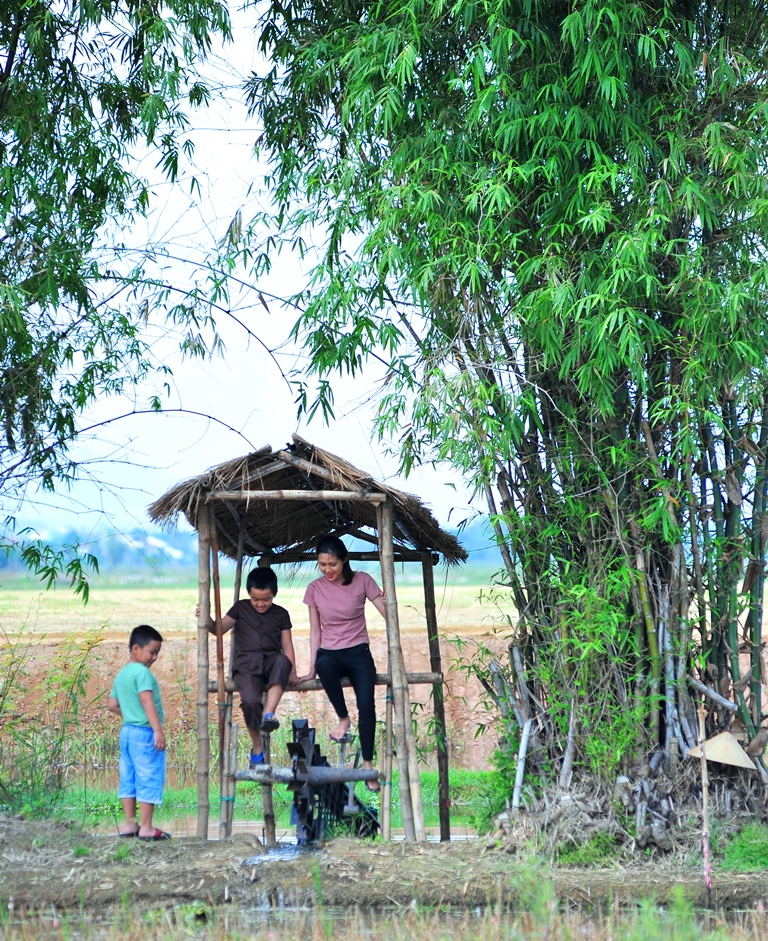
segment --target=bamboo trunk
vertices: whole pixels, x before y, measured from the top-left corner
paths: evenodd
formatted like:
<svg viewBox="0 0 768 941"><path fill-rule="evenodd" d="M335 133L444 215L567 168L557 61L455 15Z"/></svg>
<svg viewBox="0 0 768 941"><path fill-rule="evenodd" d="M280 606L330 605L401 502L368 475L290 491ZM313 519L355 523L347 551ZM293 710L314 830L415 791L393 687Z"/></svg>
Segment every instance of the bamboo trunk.
<svg viewBox="0 0 768 941"><path fill-rule="evenodd" d="M439 812L441 841L450 841L450 813L449 760L443 686L435 684L432 693L437 751ZM442 673L442 664L436 610L432 554L425 551L422 555L422 569L425 603L425 612L430 658L430 668L433 673Z"/></svg>
<svg viewBox="0 0 768 941"><path fill-rule="evenodd" d="M705 709L702 701L699 708L699 742L701 757L702 815L702 844L707 907L710 908L712 882L711 877L710 836L709 805L709 790L708 771L705 750Z"/></svg>
<svg viewBox="0 0 768 941"><path fill-rule="evenodd" d="M198 534L198 571L199 605L197 659L198 680L197 699L197 732L198 748L196 777L198 797L197 808L197 837L207 837L209 813L209 775L210 749L208 723L208 675L209 667L208 644L209 636L207 626L210 619L210 566L211 552L209 519L205 506L199 511Z"/></svg>
<svg viewBox="0 0 768 941"><path fill-rule="evenodd" d="M410 784L410 769L408 739L408 729L411 725L410 705L400 643L393 556L393 522L391 505L387 502L382 506L379 518L380 553L385 604L386 620L395 725L395 733L399 778L400 801L406 842L417 842L413 791Z"/></svg>

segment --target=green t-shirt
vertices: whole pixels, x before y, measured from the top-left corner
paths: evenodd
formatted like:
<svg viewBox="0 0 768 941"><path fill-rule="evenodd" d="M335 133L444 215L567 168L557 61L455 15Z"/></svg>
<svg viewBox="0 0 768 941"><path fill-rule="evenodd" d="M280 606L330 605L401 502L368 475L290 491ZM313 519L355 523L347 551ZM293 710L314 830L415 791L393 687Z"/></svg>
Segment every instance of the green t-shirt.
<svg viewBox="0 0 768 941"><path fill-rule="evenodd" d="M148 690L152 692L155 705L161 725L164 721L164 716L157 679L145 665L135 662L129 662L117 675L114 680L110 696L118 700L124 725L150 726L147 716L139 699L139 693Z"/></svg>

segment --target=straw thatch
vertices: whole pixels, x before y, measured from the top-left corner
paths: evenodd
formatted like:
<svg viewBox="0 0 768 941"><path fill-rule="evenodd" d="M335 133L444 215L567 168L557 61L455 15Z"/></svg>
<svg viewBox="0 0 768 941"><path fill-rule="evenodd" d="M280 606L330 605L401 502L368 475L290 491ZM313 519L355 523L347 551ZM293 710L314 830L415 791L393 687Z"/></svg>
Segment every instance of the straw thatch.
<svg viewBox="0 0 768 941"><path fill-rule="evenodd" d="M199 513L212 493L233 492L232 498L211 500L208 504L214 506L220 551L236 559L239 527L244 522L244 555L250 558L265 555L300 558L312 552L319 537L329 533L354 536L369 543L372 551L377 549L377 517L375 504L348 500L264 500L252 495L254 491L338 491L385 495L393 504L395 552L437 552L449 563L463 562L468 556L455 537L441 529L429 510L418 498L377 481L344 460L316 447L294 434L293 443L282 450L274 451L268 447L210 469L204 474L177 485L149 507L150 518L164 527L173 525L181 513L197 531ZM249 491L247 499L239 491Z"/></svg>

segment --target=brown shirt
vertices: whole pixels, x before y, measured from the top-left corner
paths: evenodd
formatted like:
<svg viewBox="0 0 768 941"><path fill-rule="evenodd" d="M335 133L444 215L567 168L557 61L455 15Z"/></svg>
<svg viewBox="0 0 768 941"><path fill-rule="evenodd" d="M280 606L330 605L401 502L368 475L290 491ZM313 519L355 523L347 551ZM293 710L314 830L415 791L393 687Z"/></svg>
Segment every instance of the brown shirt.
<svg viewBox="0 0 768 941"><path fill-rule="evenodd" d="M288 610L273 603L264 613L259 613L252 605L249 599L239 600L226 614L235 621L234 632L233 670L246 668L252 670L257 663L259 669L265 655L282 652L282 632L293 628Z"/></svg>

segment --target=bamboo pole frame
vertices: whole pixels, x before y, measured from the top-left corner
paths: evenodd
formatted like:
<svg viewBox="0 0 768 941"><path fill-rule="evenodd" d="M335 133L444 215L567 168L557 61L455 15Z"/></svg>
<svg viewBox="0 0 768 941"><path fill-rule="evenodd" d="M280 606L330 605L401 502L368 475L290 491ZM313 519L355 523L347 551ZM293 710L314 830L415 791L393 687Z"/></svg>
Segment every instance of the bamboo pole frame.
<svg viewBox="0 0 768 941"><path fill-rule="evenodd" d="M367 502L376 505L378 528L378 552L353 552L349 558L380 561L385 601L389 665L388 674L376 674L376 685L387 685L383 763L382 838L391 839L392 770L396 750L400 782L400 796L406 842L421 842L426 839L415 736L411 714L409 685L432 684L438 746L441 840L450 839L448 784L448 759L443 690L443 681L432 573L432 553L405 549L394 543L393 507L386 494L355 491L243 490L210 492L198 512L198 573L200 614L198 620L198 693L197 700L198 734L197 788L198 792L198 836L207 837L210 808L209 787L210 762L209 711L208 694L218 694L220 746L220 786L219 837L231 836L236 784L237 726L232 723L233 693L231 646L228 673L224 674L222 615L215 503L234 500L298 500ZM406 674L401 647L395 580L395 562L418 561L422 563L431 672ZM315 561L315 557L299 549L281 553L264 553L257 563L261 566L291 561ZM275 842L275 820L271 786L263 786L266 839L270 844ZM245 517L239 524L234 599L239 601L245 541ZM207 626L212 619L216 627L216 680L209 678L209 634ZM298 692L323 688L319 680L310 680L291 688ZM263 736L266 764L271 762L270 736ZM214 615L211 619L211 587L214 591Z"/></svg>
<svg viewBox="0 0 768 941"><path fill-rule="evenodd" d="M438 790L440 833L441 842L450 842L450 804L448 744L443 684L435 684L432 691L435 737L437 746ZM427 630L431 671L442 675L442 663L437 619L433 570L433 557L431 552L422 552L422 570L425 604L425 615Z"/></svg>
<svg viewBox="0 0 768 941"><path fill-rule="evenodd" d="M209 773L210 749L208 723L208 686L209 676L208 631L207 625L210 619L210 562L211 558L210 525L208 513L199 512L198 537L198 570L199 604L197 656L198 681L197 698L197 722L198 756L196 773L198 798L197 805L197 836L207 838L209 813Z"/></svg>

